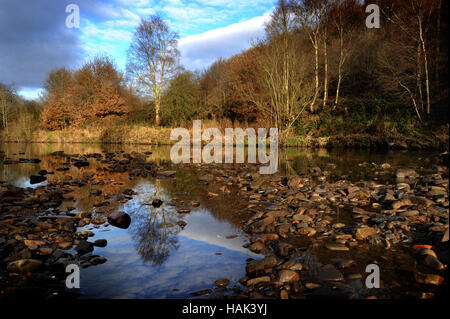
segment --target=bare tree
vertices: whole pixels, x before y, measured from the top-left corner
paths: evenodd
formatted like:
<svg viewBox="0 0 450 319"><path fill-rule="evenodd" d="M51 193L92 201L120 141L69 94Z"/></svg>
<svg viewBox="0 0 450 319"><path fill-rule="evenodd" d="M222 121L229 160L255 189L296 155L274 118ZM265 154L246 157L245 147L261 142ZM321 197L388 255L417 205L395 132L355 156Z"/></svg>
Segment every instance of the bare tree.
<svg viewBox="0 0 450 319"><path fill-rule="evenodd" d="M12 111L12 108L11 108L14 103L16 99L15 90L10 86L5 85L1 83L0 84L0 111L2 119L2 126L5 131L8 132L8 128L9 118Z"/></svg>
<svg viewBox="0 0 450 319"><path fill-rule="evenodd" d="M437 0L406 0L394 2L390 8L390 11L384 9L384 13L388 20L398 27L402 32L408 36L411 42L420 47L417 51L417 67L420 71L423 65L426 95L426 113L431 114L431 102L429 65L428 58L429 54L428 49L429 44L426 37L431 25L430 20L433 12L439 9L439 4ZM421 77L420 72L418 77Z"/></svg>
<svg viewBox="0 0 450 319"><path fill-rule="evenodd" d="M160 125L160 112L162 93L168 79L175 73L178 62L179 52L177 48L177 44L179 36L176 32L171 31L167 23L159 16L155 15L147 19L142 19L135 32L133 41L128 51L128 58L127 71L130 75L138 80L140 84L146 87L153 97L155 106L155 121L156 125Z"/></svg>
<svg viewBox="0 0 450 319"><path fill-rule="evenodd" d="M320 0L297 0L293 2L292 7L298 22L307 34L314 49L315 59L314 69L315 77L315 93L310 105L310 110L312 114L315 110L315 105L319 92L319 49L322 37L325 8L324 1Z"/></svg>
<svg viewBox="0 0 450 319"><path fill-rule="evenodd" d="M417 67L417 58L416 56L417 46L404 40L405 34L398 34L395 38L391 35L390 40L384 41L382 46L379 50L378 55L379 66L378 70L380 82L391 92L395 94L399 100L405 104L412 103L417 116L421 123L422 119L420 112L421 106L421 90L417 83L421 71Z"/></svg>
<svg viewBox="0 0 450 319"><path fill-rule="evenodd" d="M272 15L271 20L266 27L267 38L263 45L261 50L262 56L260 60L260 67L262 71L262 79L265 86L270 97L270 104L274 122L280 130L280 137L283 142L292 126L302 113L306 107L311 105L312 95L312 91L306 80L307 68L308 60L300 53L301 41L293 33L297 26L296 22L292 13L292 4L285 1L279 1L277 7Z"/></svg>
<svg viewBox="0 0 450 319"><path fill-rule="evenodd" d="M357 25L361 25L363 23L358 18L361 14L360 9L361 7L353 0L336 0L331 12L329 14L332 20L331 24L334 25L334 29L339 45L338 70L336 91L333 109L337 107L339 101L340 89L342 81L344 76L343 71L344 66L350 53L350 43L355 37Z"/></svg>

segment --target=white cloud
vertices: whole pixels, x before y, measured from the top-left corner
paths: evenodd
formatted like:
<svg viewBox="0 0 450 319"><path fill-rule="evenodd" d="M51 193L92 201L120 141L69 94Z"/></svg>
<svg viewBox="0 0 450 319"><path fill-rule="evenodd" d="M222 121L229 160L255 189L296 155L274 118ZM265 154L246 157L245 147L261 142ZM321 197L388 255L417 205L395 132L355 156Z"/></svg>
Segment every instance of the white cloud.
<svg viewBox="0 0 450 319"><path fill-rule="evenodd" d="M226 27L220 28L184 38L179 41L179 49L181 53L181 62L184 67L190 70L200 70L206 68L220 57L227 58L244 50L249 48L252 41L263 35L264 29L264 25L268 20L270 16L268 13L262 16L253 18L243 22L232 24Z"/></svg>

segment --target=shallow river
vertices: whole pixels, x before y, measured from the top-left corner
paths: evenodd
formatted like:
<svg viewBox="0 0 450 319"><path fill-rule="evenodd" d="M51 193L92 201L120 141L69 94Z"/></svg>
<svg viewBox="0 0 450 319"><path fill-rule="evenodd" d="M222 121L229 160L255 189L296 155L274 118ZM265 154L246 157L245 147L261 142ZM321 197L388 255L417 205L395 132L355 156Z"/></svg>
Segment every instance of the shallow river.
<svg viewBox="0 0 450 319"><path fill-rule="evenodd" d="M103 248L96 247L94 253L106 258L106 263L81 269L81 291L86 298L182 298L191 297L190 292L214 287L214 281L219 278L229 278L231 287L239 285L238 280L245 275L246 258L263 258L242 246L249 240L240 229L242 222L247 216L242 212L246 204L237 197L226 197L211 201L206 197L208 189L197 181L198 171L184 168L178 170L175 179L141 178L129 181L127 173L105 173L102 179L109 182L106 186L97 186L104 194L115 194L124 189L131 189L137 193L131 200L125 202L115 201L113 196L107 205L98 206L96 198L92 193L96 189L94 185L80 187L70 198L63 202L61 210L70 210L74 213L81 211L92 211L99 214L115 211L126 211L133 221L128 229L118 229L107 224L99 225L88 225L78 230L91 230L96 234L90 240L107 239L107 246ZM433 154L400 152L376 153L368 151L338 151L291 149L279 153L279 170L287 174L302 173L311 164L326 168L327 162L337 165L330 170L330 179L345 178L352 181L365 180L376 180L381 183L388 181L391 176L376 176L361 163L388 163L395 166L430 166L434 160ZM109 145L55 144L2 144L0 148L0 180L22 187L36 187L45 183L31 185L29 177L44 169L52 172L61 159L50 154L56 151L63 151L68 154L81 154L124 151L152 152L146 160L169 163L170 147ZM75 178L90 170L95 171L99 168L94 160L89 167L79 169L71 165L70 171L56 172L52 179ZM22 158L40 158L40 163L3 164L4 159L16 160ZM192 213L180 217L176 210L181 206L189 206ZM161 198L164 203L159 209L149 205L156 198ZM200 202L200 206L195 208L190 206L191 200ZM187 224L183 229L177 223L183 219Z"/></svg>

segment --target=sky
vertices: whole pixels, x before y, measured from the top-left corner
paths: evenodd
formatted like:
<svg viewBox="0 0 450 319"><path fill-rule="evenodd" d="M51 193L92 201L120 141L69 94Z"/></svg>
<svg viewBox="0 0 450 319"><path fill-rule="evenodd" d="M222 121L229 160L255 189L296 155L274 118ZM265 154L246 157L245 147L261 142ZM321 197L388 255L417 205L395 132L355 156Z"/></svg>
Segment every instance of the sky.
<svg viewBox="0 0 450 319"><path fill-rule="evenodd" d="M97 0L0 0L0 82L16 87L21 95L31 100L38 97L45 78L49 71L58 67L73 69L80 67L89 58L98 54L106 54L113 58L120 70L125 71L126 61L126 52L133 38L133 34L141 18L145 18L158 13L180 37L178 47L181 53L181 64L188 70L203 70L220 57L227 58L250 47L252 41L263 35L264 24L268 19L275 5L276 0ZM80 28L67 28L66 19L73 11L65 12L69 4L78 5L80 16Z"/></svg>

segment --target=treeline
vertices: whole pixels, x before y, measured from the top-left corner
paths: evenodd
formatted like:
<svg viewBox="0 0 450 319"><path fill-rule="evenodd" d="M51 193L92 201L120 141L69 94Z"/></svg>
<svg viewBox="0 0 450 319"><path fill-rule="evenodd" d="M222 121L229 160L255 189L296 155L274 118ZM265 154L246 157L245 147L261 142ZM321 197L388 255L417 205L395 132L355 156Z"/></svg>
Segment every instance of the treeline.
<svg viewBox="0 0 450 319"><path fill-rule="evenodd" d="M161 52L170 52L167 47L155 49L155 57L171 67L170 72L156 64L147 66L137 59L131 59L126 74L119 72L110 58L102 56L94 58L77 70L57 69L49 73L44 85L45 92L40 106L36 104L32 116L39 119L39 125L50 130L101 123L109 119L120 123L168 126L189 126L193 119L209 119L213 121L264 127L278 127L282 138L297 135L327 136L342 133L384 134L386 130L401 131L424 129L448 122L448 18L448 2L440 0L379 0L366 3L356 0L280 0L265 28L265 37L255 40L251 48L228 59L219 59L203 72L189 72L178 65L176 46L163 60ZM177 35L169 30L160 17L150 20L142 20L130 48L135 57L140 57L146 49L139 40L152 38L165 39L160 34L167 35L168 45L176 45ZM367 28L366 19L376 19L377 12L365 12L369 3L379 5L380 28ZM10 114L3 108L3 98L1 106L2 114ZM153 73L144 73L154 67ZM3 121L3 129L8 125ZM7 122L13 118L9 115Z"/></svg>
<svg viewBox="0 0 450 319"><path fill-rule="evenodd" d="M381 130L392 121L394 125L416 127L431 125L437 121L447 124L448 82L447 2L436 0L398 0L368 1L380 7L380 28L366 28L366 18L371 14L366 12L367 5L355 0L315 0L289 1L279 1L266 28L266 36L258 41L248 50L225 60L220 59L199 76L183 73L171 82L166 108L182 110L187 121L201 113L205 116L276 126L285 134L303 134L315 130L320 133L331 134L339 127L350 133L365 131L371 133ZM187 91L183 87L196 88ZM197 92L194 99L191 92Z"/></svg>

